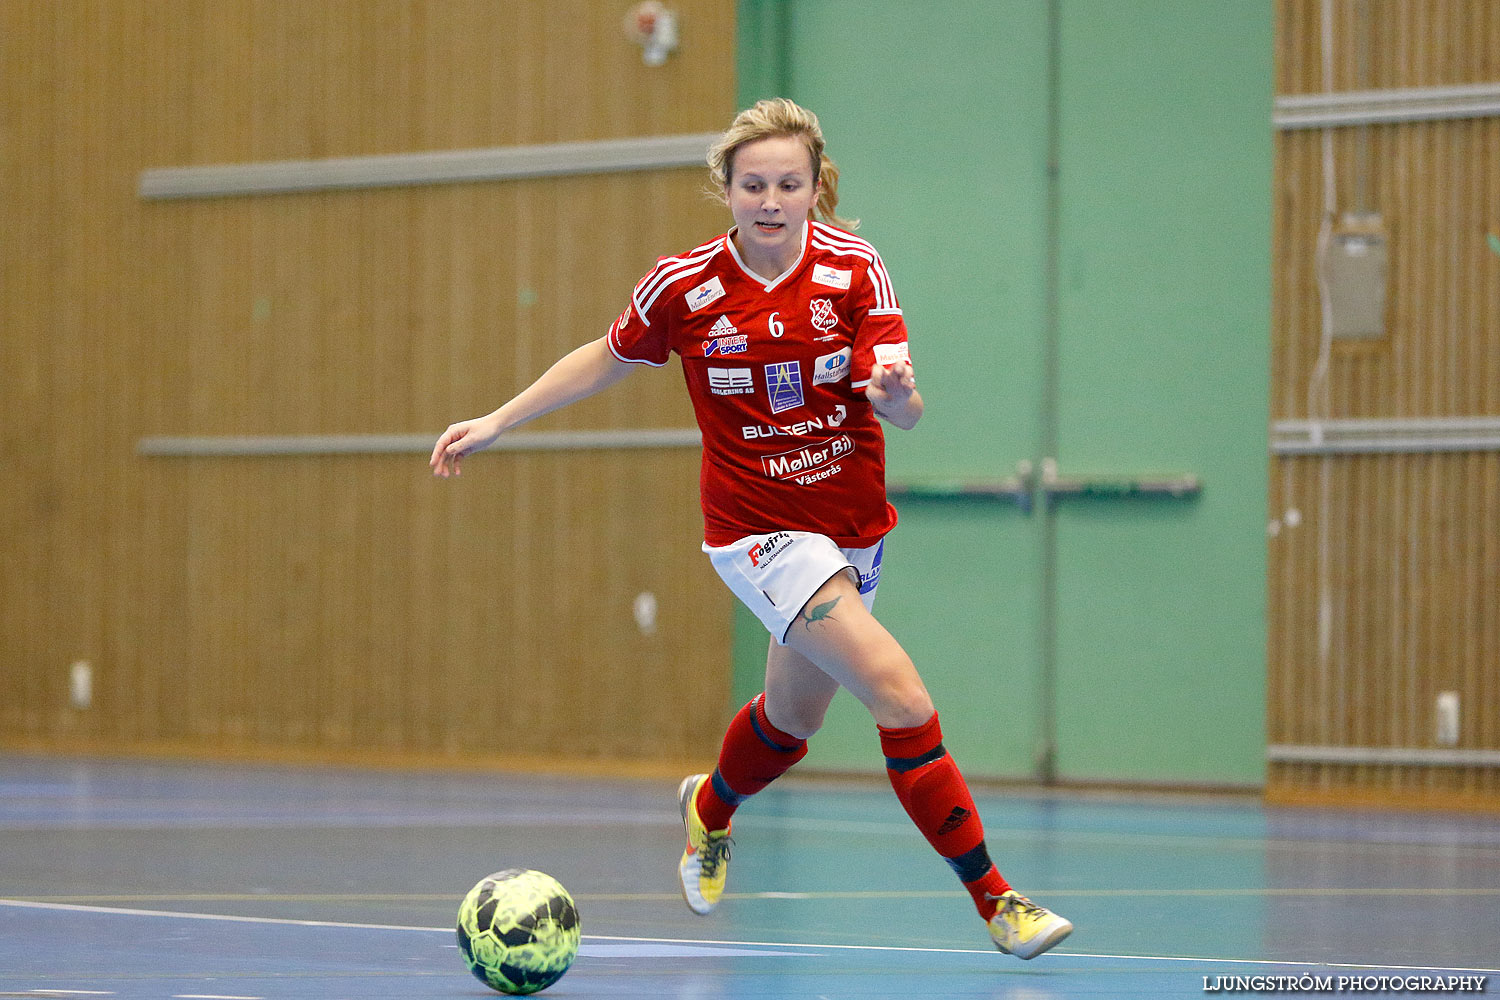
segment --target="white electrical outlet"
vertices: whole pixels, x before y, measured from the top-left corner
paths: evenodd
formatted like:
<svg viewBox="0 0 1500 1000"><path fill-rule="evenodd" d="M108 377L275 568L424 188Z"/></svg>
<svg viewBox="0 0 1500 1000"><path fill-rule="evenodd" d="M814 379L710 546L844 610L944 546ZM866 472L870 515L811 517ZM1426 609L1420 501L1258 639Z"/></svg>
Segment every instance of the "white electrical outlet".
<svg viewBox="0 0 1500 1000"><path fill-rule="evenodd" d="M658 611L658 601L654 593L646 591L637 595L633 604L633 615L640 631L644 635L651 635L655 633L657 627Z"/></svg>
<svg viewBox="0 0 1500 1000"><path fill-rule="evenodd" d="M90 662L85 660L78 660L71 665L69 675L69 689L71 705L76 709L83 710L88 709L92 703L92 666Z"/></svg>
<svg viewBox="0 0 1500 1000"><path fill-rule="evenodd" d="M1460 724L1460 702L1458 692L1446 691L1438 693L1436 701L1436 722L1435 743L1444 746L1455 746L1459 742Z"/></svg>

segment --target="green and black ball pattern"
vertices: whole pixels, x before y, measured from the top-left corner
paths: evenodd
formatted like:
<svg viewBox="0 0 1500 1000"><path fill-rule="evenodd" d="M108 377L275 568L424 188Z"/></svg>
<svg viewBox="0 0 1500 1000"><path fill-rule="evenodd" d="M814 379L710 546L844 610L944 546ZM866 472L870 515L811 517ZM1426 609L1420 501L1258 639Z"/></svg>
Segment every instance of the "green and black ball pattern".
<svg viewBox="0 0 1500 1000"><path fill-rule="evenodd" d="M510 869L488 875L472 888L461 904L457 922L457 944L472 975L491 988L506 994L532 994L552 984L565 973L578 953L581 931L577 909L569 893L553 877L534 870Z"/></svg>

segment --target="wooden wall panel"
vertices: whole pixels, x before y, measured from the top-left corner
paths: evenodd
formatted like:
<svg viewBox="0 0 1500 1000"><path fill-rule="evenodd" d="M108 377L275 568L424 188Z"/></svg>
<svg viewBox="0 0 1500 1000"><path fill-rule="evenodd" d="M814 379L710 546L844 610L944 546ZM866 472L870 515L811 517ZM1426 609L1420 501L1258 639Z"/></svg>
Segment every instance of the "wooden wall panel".
<svg viewBox="0 0 1500 1000"><path fill-rule="evenodd" d="M1380 212L1388 230L1391 270L1387 293L1387 337L1370 341L1344 340L1332 344L1328 403L1317 415L1328 417L1474 416L1500 413L1500 277L1486 235L1500 230L1500 117L1457 121L1393 124L1335 131L1333 150L1339 214L1353 211L1361 144L1369 143L1366 210ZM1321 136L1316 130L1298 130L1278 135L1276 219L1278 250L1274 280L1277 340L1273 364L1273 412L1278 419L1307 417L1321 345L1316 256L1319 223L1323 213Z"/></svg>
<svg viewBox="0 0 1500 1000"><path fill-rule="evenodd" d="M7 485L0 497L0 741L14 745L333 755L370 751L410 757L672 762L713 752L728 692L730 599L698 551L697 451L482 455L459 482L432 481L421 456L234 459L140 458L134 443L151 435L425 433L494 407L578 343L600 336L656 255L692 247L727 225L727 212L702 197L704 170L174 202L141 202L136 178L147 167L329 157L714 131L733 115L733 2L682 2L683 49L662 68L649 69L620 29L623 3L327 0L307 3L67 2L0 5L0 195L6 226L0 306L0 455ZM537 428L680 427L692 424L678 372L649 370ZM68 707L67 664L82 658L95 664L95 707ZM643 636L630 615L640 591L658 595L660 630Z"/></svg>
<svg viewBox="0 0 1500 1000"><path fill-rule="evenodd" d="M1276 92L1283 95L1329 91L1381 90L1488 83L1500 80L1500 20L1490 0L1332 0L1332 82L1325 87L1322 51L1323 0L1276 0Z"/></svg>
<svg viewBox="0 0 1500 1000"><path fill-rule="evenodd" d="M1500 453L1455 453L1272 458L1268 740L1275 745L1434 749L1437 692L1458 691L1462 710L1460 750L1500 750ZM1379 211L1390 235L1391 261L1385 338L1322 344L1317 253L1318 231L1324 215L1324 136L1317 130L1282 131L1277 138L1276 170L1272 418L1500 416L1500 259L1487 247L1486 234L1500 232L1500 118L1341 127L1330 134L1336 193L1335 218L1352 211ZM1324 85L1320 3L1284 0L1278 3L1277 81L1282 94L1500 83L1500 7L1479 1L1334 0L1330 88ZM1270 794L1288 801L1337 798L1398 803L1500 806L1500 768L1488 766L1392 766L1283 763L1270 767Z"/></svg>

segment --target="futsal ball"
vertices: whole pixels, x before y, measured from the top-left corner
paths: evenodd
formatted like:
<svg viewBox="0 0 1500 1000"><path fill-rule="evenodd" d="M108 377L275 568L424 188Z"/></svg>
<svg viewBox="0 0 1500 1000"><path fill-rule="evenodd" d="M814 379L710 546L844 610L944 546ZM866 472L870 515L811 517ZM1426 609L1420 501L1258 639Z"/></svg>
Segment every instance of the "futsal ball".
<svg viewBox="0 0 1500 1000"><path fill-rule="evenodd" d="M534 993L552 984L566 972L578 953L581 931L577 908L567 890L551 876L535 870L509 869L486 876L471 889L460 906L457 921L457 944L468 968L476 978L498 992L514 995Z"/></svg>

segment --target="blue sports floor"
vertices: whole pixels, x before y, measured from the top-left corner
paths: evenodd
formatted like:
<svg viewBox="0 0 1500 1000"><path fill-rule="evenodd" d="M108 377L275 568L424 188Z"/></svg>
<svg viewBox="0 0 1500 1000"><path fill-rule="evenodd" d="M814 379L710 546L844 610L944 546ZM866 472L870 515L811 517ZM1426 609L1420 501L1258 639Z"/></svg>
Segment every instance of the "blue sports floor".
<svg viewBox="0 0 1500 1000"><path fill-rule="evenodd" d="M481 876L510 866L545 869L571 888L581 913L585 943L574 966L544 997L821 1000L845 998L1158 998L1329 986L1324 994L1411 996L1445 976L1500 994L1500 817L1270 809L1249 800L990 792L977 794L992 854L1013 884L1073 920L1077 931L1054 952L1027 963L995 952L965 896L880 783L784 780L745 806L737 817L729 893L716 914L700 919L682 904L674 879L681 834L672 782L149 763L0 755L0 997L229 998L233 1000L356 1000L496 997L467 974L451 926L461 896Z"/></svg>

